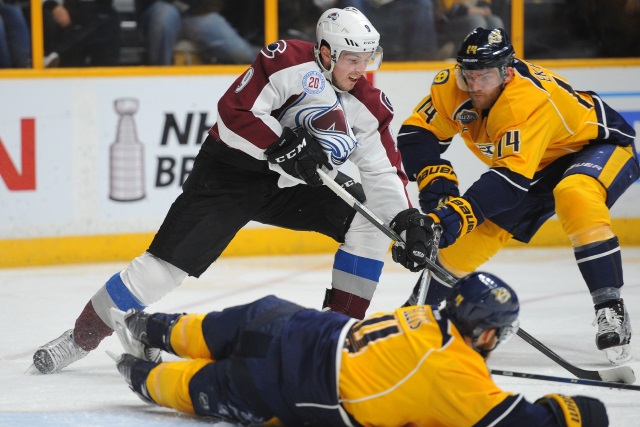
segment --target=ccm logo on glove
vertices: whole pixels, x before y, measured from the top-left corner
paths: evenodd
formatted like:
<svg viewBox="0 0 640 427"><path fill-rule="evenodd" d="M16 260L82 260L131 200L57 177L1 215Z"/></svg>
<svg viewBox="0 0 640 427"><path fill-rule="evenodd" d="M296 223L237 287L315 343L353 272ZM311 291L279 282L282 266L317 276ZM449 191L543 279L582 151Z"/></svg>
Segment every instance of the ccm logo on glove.
<svg viewBox="0 0 640 427"><path fill-rule="evenodd" d="M333 169L325 153L319 143L303 128L298 129L297 133L285 126L281 137L274 143L265 150L265 156L270 163L279 165L282 170L287 174L299 179L312 186L318 186L322 185L322 181L316 170L322 166L326 167L329 171Z"/></svg>
<svg viewBox="0 0 640 427"><path fill-rule="evenodd" d="M299 145L298 145L290 151L282 155L273 158L274 162L279 164L291 159L295 158L298 154L302 152L303 150L307 145L306 139L302 139L302 140Z"/></svg>

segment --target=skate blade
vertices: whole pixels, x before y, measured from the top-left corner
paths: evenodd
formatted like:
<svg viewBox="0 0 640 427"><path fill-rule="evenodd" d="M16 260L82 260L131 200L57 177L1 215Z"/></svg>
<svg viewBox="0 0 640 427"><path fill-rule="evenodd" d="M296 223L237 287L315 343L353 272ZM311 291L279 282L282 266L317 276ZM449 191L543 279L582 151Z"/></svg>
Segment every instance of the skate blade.
<svg viewBox="0 0 640 427"><path fill-rule="evenodd" d="M105 350L106 354L115 362L117 363L119 360L121 356L118 355L108 350Z"/></svg>
<svg viewBox="0 0 640 427"><path fill-rule="evenodd" d="M30 366L24 373L30 375L44 375L36 368L35 364L32 363Z"/></svg>
<svg viewBox="0 0 640 427"><path fill-rule="evenodd" d="M126 327L124 318L126 313L116 308L111 308L110 312L113 327L125 351L123 352L131 354L139 358L144 358L144 353L142 347L136 343Z"/></svg>
<svg viewBox="0 0 640 427"><path fill-rule="evenodd" d="M619 346L611 347L603 350L605 353L609 361L614 365L619 365L628 362L632 357L629 344Z"/></svg>

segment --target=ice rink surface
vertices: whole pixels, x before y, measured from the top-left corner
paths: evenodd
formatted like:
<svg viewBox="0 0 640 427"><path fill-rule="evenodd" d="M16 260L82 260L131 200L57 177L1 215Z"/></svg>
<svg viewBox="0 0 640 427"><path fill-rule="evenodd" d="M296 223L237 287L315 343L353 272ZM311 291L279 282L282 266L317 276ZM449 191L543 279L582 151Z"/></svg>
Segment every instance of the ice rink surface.
<svg viewBox="0 0 640 427"><path fill-rule="evenodd" d="M75 319L91 296L113 274L127 265L116 263L12 269L0 270L0 426L146 426L231 426L225 422L193 417L155 406L146 405L130 391L105 351L122 352L116 336L108 337L94 352L56 375L25 375L35 349L73 326ZM554 249L506 249L482 268L497 275L517 290L521 303L521 327L571 363L584 369L599 370L611 367L605 356L596 349L593 305L568 247ZM319 308L331 276L332 254L306 256L238 258L221 258L199 279L188 278L182 286L151 307L150 311L181 312L205 312L251 301L268 294L274 294L306 306ZM607 406L611 427L633 427L640 425L640 391L615 389L563 383L495 376L495 380L503 389L524 394L527 399L533 400L547 393L577 394L599 397ZM496 351L489 361L489 366L498 369L566 377L574 377L517 336ZM369 312L393 309L404 302L418 276L393 263L389 257ZM640 248L622 248L626 284L623 293L636 334L640 334ZM636 335L631 343L635 358L629 363L640 377L640 338Z"/></svg>

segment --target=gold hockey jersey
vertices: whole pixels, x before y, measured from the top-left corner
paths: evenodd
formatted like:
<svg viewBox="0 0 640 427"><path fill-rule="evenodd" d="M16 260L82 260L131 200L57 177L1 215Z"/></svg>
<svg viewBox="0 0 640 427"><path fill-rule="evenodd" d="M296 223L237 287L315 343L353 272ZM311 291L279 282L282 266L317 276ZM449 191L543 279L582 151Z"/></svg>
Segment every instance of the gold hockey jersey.
<svg viewBox="0 0 640 427"><path fill-rule="evenodd" d="M458 133L472 152L488 166L492 168L504 167L529 179L537 172L558 158L570 152L578 151L591 140L599 138L615 140L617 135L610 133L601 100L593 93L575 91L564 78L551 71L536 65L516 59L514 65L514 80L509 82L491 109L491 114L474 109L467 93L457 86L455 65L437 74L431 87L431 93L424 98L404 124L421 127L430 131L441 141L449 140ZM629 145L626 139L620 145Z"/></svg>
<svg viewBox="0 0 640 427"><path fill-rule="evenodd" d="M493 382L484 359L466 343L453 324L428 306L416 306L399 309L393 312L375 314L355 324L348 334L339 367L339 389L342 406L363 426L402 426L406 425L431 427L448 426L473 426L509 397L515 402L514 394L503 391ZM491 419L503 415L501 411L490 415Z"/></svg>

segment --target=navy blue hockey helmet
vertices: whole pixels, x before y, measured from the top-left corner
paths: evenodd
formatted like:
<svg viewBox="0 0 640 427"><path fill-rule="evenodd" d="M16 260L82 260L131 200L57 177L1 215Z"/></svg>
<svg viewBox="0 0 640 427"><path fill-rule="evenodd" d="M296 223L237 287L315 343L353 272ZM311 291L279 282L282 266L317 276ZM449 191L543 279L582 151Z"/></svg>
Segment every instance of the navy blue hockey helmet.
<svg viewBox="0 0 640 427"><path fill-rule="evenodd" d="M464 70L474 70L492 68L496 67L502 71L508 66L513 65L514 55L514 49L505 30L500 28L496 29L486 29L479 27L469 33L465 38L457 55L457 62L460 68Z"/></svg>
<svg viewBox="0 0 640 427"><path fill-rule="evenodd" d="M460 279L453 287L446 299L446 305L443 310L461 333L462 335L470 337L475 341L485 329L496 328L497 344L508 340L518 329L519 302L513 289L496 276L485 272L474 272Z"/></svg>

